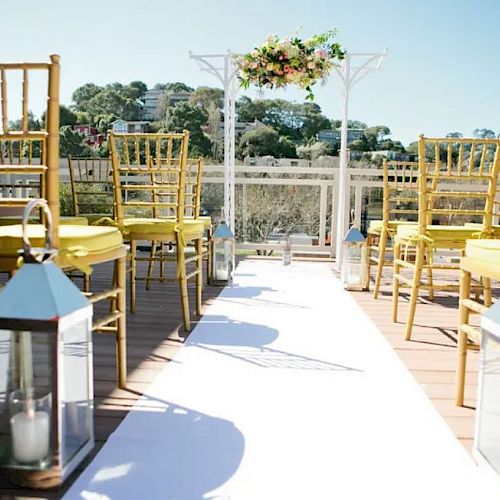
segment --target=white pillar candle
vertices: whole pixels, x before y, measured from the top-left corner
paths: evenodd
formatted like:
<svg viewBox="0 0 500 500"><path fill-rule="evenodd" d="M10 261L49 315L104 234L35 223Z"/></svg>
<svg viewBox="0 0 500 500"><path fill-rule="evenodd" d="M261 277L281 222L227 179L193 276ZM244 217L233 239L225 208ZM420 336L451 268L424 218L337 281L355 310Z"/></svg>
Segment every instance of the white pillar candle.
<svg viewBox="0 0 500 500"><path fill-rule="evenodd" d="M217 274L216 278L220 280L227 280L228 278L228 272L227 268L222 267L218 267L217 270Z"/></svg>
<svg viewBox="0 0 500 500"><path fill-rule="evenodd" d="M49 452L49 414L43 411L31 412L31 413L23 411L15 415L11 418L11 424L13 455L15 460L20 463L30 463L38 461L46 457Z"/></svg>

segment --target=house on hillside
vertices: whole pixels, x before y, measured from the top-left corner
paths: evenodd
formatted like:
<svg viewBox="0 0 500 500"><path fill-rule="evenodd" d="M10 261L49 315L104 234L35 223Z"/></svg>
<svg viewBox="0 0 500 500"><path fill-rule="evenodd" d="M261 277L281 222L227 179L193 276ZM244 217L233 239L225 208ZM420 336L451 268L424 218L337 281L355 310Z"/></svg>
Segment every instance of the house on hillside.
<svg viewBox="0 0 500 500"><path fill-rule="evenodd" d="M127 121L122 119L118 119L112 122L112 131L116 133L143 133L147 132L148 126L148 121Z"/></svg>
<svg viewBox="0 0 500 500"><path fill-rule="evenodd" d="M101 146L106 139L105 135L98 132L97 128L93 127L89 124L77 124L72 127L73 131L78 133L83 136L82 142L86 145L97 149Z"/></svg>
<svg viewBox="0 0 500 500"><path fill-rule="evenodd" d="M325 142L329 144L334 148L339 148L341 139L341 133L340 129L332 130L326 129L319 131L317 140L320 142ZM362 138L365 132L365 129L354 129L352 128L347 130L347 143L349 146L353 142Z"/></svg>
<svg viewBox="0 0 500 500"><path fill-rule="evenodd" d="M142 119L146 121L154 121L162 119L161 113L162 109L162 103L163 99L168 99L168 104L171 106L175 106L180 103L189 101L191 94L190 92L169 92L164 90L154 89L146 91L140 99L143 104L142 113Z"/></svg>

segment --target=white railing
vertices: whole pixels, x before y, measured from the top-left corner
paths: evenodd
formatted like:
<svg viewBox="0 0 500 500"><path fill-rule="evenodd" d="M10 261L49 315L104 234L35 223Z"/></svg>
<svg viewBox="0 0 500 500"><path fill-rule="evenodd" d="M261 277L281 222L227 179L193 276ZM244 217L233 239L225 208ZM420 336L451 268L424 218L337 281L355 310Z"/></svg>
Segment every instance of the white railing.
<svg viewBox="0 0 500 500"><path fill-rule="evenodd" d="M248 166L235 166L236 186L243 190L243 203L245 198L244 193L246 188L253 185L274 186L311 186L319 189L318 209L319 213L319 230L317 236L317 244L305 245L293 245L293 250L299 252L316 253L334 257L336 236L336 220L338 185L338 167ZM381 199L380 206L363 207L364 196L367 189L382 188L382 168L347 168L350 195L347 196L343 215L345 219L345 227L349 225L352 209L352 221L360 228L363 214L370 209L378 208L381 212ZM215 165L204 165L203 183L210 185L223 185L223 166ZM277 243L245 241L238 244L238 248L253 250L272 250L277 248ZM67 160L63 158L60 162L60 182L70 182ZM25 176L19 176L20 192L15 194L25 196L31 180ZM462 186L469 191L477 189L479 186ZM0 189L2 196L9 195ZM331 235L330 241L327 241L327 234ZM13 175L9 181L14 181Z"/></svg>

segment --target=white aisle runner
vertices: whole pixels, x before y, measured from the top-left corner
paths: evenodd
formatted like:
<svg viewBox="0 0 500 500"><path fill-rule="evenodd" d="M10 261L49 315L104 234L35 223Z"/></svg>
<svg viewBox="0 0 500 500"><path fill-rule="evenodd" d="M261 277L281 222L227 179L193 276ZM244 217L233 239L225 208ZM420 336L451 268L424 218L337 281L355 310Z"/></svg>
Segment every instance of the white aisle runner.
<svg viewBox="0 0 500 500"><path fill-rule="evenodd" d="M326 263L294 263L287 268L276 262L246 260L239 265L234 286L223 290L171 364L159 375L93 461L67 493L65 499L260 500L375 500L494 499L475 465L381 334L351 297L343 291Z"/></svg>

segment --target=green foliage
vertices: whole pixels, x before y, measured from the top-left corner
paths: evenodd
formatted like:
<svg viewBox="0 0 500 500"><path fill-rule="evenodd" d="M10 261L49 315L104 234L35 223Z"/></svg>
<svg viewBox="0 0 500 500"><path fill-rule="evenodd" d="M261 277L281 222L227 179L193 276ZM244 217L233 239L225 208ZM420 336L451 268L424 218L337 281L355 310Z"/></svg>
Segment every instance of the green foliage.
<svg viewBox="0 0 500 500"><path fill-rule="evenodd" d="M168 83L159 83L155 84L154 89L157 90L163 90L176 93L179 92L193 92L194 90L193 88L182 82L172 82Z"/></svg>
<svg viewBox="0 0 500 500"><path fill-rule="evenodd" d="M168 109L164 126L164 131L173 132L181 132L184 130L190 130L190 154L193 156L210 156L211 144L209 139L204 133L201 127L206 124L208 117L207 113L203 108L191 104L187 102L182 102L175 106Z"/></svg>
<svg viewBox="0 0 500 500"><path fill-rule="evenodd" d="M112 128L111 124L118 118L115 114L108 114L104 113L97 115L94 119L95 125L98 130L98 132L104 134Z"/></svg>
<svg viewBox="0 0 500 500"><path fill-rule="evenodd" d="M137 120L140 118L141 108L138 98L142 95L147 87L143 82L135 81L128 85L123 85L117 82L101 87L94 84L88 83L77 89L72 96L74 104L75 110L81 112L85 112L89 118L90 123L99 127L96 118L102 115L112 115L127 120Z"/></svg>
<svg viewBox="0 0 500 500"><path fill-rule="evenodd" d="M356 120L348 120L348 128L353 129L367 129L368 127L366 123ZM331 120L331 127L333 130L340 129L342 125L342 120L334 119L335 120Z"/></svg>
<svg viewBox="0 0 500 500"><path fill-rule="evenodd" d="M269 126L261 126L253 130L246 132L241 136L239 144L239 156L243 157L248 156L265 156L269 155L278 158L296 158L297 155L294 143L289 138L281 136L276 130Z"/></svg>
<svg viewBox="0 0 500 500"><path fill-rule="evenodd" d="M63 105L60 105L60 127L65 126L75 126L78 122L78 115L69 108ZM45 112L42 114L40 119L41 123L45 123Z"/></svg>
<svg viewBox="0 0 500 500"><path fill-rule="evenodd" d="M28 129L32 131L36 131L41 129L41 125L43 121L36 119L35 115L30 111L28 111ZM8 126L11 131L16 131L22 129L22 119L17 120L9 121Z"/></svg>
<svg viewBox="0 0 500 500"><path fill-rule="evenodd" d="M75 131L73 131L70 125L66 125L60 128L60 155L63 157L67 157L68 155L77 156L93 156L94 151L82 142L83 138L81 134Z"/></svg>
<svg viewBox="0 0 500 500"><path fill-rule="evenodd" d="M483 129L476 129L472 132L475 138L484 139L494 139L496 135L494 131L486 128L481 128Z"/></svg>
<svg viewBox="0 0 500 500"><path fill-rule="evenodd" d="M209 87L205 86L200 86L191 94L190 99L191 104L200 106L208 112L209 108L214 105L219 109L222 109L223 105L224 96L224 92L222 89Z"/></svg>
<svg viewBox="0 0 500 500"><path fill-rule="evenodd" d="M303 159L314 160L322 156L329 156L333 155L333 147L329 144L325 142L317 142L310 145L306 145L300 146L297 149L298 156Z"/></svg>
<svg viewBox="0 0 500 500"><path fill-rule="evenodd" d="M252 122L256 120L275 129L280 135L289 137L291 140L299 142L307 142L316 136L321 129L330 128L330 121L321 113L321 109L317 104L307 103L300 104L280 99L269 100L265 99L252 100L247 97L242 97L237 103L237 113L239 121Z"/></svg>
<svg viewBox="0 0 500 500"><path fill-rule="evenodd" d="M76 111L88 112L87 106L90 100L103 90L103 88L92 83L88 83L80 87L75 90L72 95L72 101L74 102Z"/></svg>

